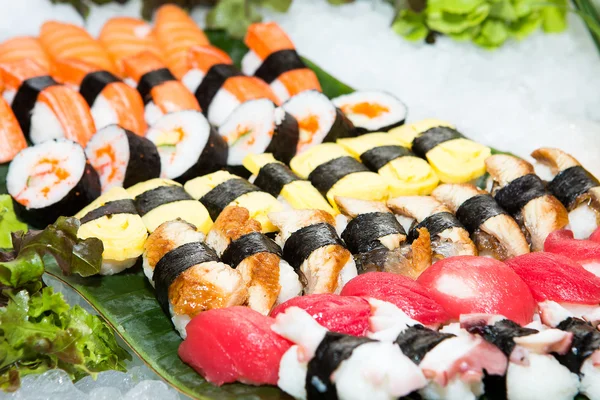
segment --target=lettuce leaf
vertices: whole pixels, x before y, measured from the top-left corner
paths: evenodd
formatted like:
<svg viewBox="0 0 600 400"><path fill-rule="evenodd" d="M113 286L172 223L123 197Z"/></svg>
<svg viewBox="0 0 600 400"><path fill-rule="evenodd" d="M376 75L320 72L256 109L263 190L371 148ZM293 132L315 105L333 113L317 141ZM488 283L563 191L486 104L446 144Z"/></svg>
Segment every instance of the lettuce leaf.
<svg viewBox="0 0 600 400"><path fill-rule="evenodd" d="M0 248L4 248L7 249L12 248L11 232L20 231L27 232L27 225L18 220L13 207L12 198L8 195L0 195Z"/></svg>

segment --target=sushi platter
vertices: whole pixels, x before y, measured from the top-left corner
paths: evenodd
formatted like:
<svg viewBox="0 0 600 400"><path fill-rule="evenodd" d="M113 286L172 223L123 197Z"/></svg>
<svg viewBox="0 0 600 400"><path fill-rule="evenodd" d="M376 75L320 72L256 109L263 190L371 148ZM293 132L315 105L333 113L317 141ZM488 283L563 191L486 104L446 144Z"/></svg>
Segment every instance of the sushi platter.
<svg viewBox="0 0 600 400"><path fill-rule="evenodd" d="M531 149L532 162L470 140L460 130L460 124L432 119L410 122L408 106L395 96L382 90L354 91L300 55L284 31L275 23L252 23L242 43L219 32L204 31L178 6L159 7L152 23L128 17L110 18L96 39L78 26L52 21L43 24L38 37L16 37L0 44L0 188L7 203L0 221L14 221L12 259L0 258L0 288L35 291L17 261L26 248L51 282L61 281L83 297L149 367L182 394L201 399L396 399L411 395L426 399L571 399L579 396L600 399L600 182L572 155L554 147ZM39 232L34 240L16 232L17 222ZM18 371L18 362L4 366L0 351L0 376ZM66 244L68 257L41 257ZM42 239L46 248L31 252L32 241ZM0 324L0 343L12 334ZM5 314L0 300L0 323Z"/></svg>

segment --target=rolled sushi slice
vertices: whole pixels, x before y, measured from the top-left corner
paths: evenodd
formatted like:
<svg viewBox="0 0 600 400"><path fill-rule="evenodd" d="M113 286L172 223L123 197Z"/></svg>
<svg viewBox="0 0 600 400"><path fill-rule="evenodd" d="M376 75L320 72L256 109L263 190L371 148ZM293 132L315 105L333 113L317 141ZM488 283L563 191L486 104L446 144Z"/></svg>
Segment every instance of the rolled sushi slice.
<svg viewBox="0 0 600 400"><path fill-rule="evenodd" d="M305 152L294 157L290 163L291 168L295 173L311 182L313 186L323 194L334 208L338 209L334 196L349 197L359 199L377 201L386 200L388 195L388 185L382 177L371 171L353 157L339 145L332 143L327 143L316 146Z"/></svg>
<svg viewBox="0 0 600 400"><path fill-rule="evenodd" d="M569 224L567 228L572 230L576 239L587 239L600 225L600 183L597 178L584 169L576 159L567 153L555 148L541 148L534 151L531 155L539 164L548 168L550 173L547 177L549 182L547 188L569 211Z"/></svg>
<svg viewBox="0 0 600 400"><path fill-rule="evenodd" d="M145 249L147 262L144 269L147 276L151 274L156 291L156 297L164 312L171 317L172 322L182 338L186 337L185 327L194 316L207 310L245 304L248 294L246 286L239 272L220 261L215 251L202 241L189 241L194 235L195 227L182 220L167 221L157 228L149 237ZM157 260L153 268L152 263Z"/></svg>
<svg viewBox="0 0 600 400"><path fill-rule="evenodd" d="M278 314L272 330L295 344L283 356L280 363L278 386L287 393L298 399L328 398L353 400L368 397L393 400L402 397L425 386L427 382L422 372L392 342L382 342L364 337L357 337L329 331L320 325L305 311L297 307L290 307L285 312Z"/></svg>
<svg viewBox="0 0 600 400"><path fill-rule="evenodd" d="M234 206L229 206L224 209L216 220L207 236L206 242L215 249L222 261L238 271L241 275L248 288L248 306L264 315L268 315L274 305L285 301L301 294L302 286L297 275L289 264L282 257L282 250L275 242L260 232L262 228L259 222L250 218L249 212L245 208Z"/></svg>
<svg viewBox="0 0 600 400"><path fill-rule="evenodd" d="M430 196L402 196L388 200L387 205L394 213L413 219L414 221L408 233L407 242L412 243L419 238L418 229L426 228L429 233L434 260L461 255L477 255L477 249L470 238L469 233L464 226L445 205Z"/></svg>
<svg viewBox="0 0 600 400"><path fill-rule="evenodd" d="M214 173L193 179L185 184L185 191L195 199L205 206L209 214L213 221L217 219L221 213L227 206L234 205L245 208L249 211L250 217L259 222L262 228L262 233L274 232L278 229L272 224L267 215L272 212L282 211L283 206L275 197L243 179L226 171L219 171Z"/></svg>
<svg viewBox="0 0 600 400"><path fill-rule="evenodd" d="M480 255L490 255L498 259L503 260L530 252L529 245L517 222L494 200L492 196L470 184L442 184L432 192L432 196L437 200L443 203L455 214L457 218L466 228L472 236L473 240L477 247Z"/></svg>
<svg viewBox="0 0 600 400"><path fill-rule="evenodd" d="M3 144L0 148L0 164L11 161L20 151L28 146L20 126L12 110L4 98L0 97L0 140Z"/></svg>
<svg viewBox="0 0 600 400"><path fill-rule="evenodd" d="M294 209L317 209L325 211L335 216L340 213L331 207L327 201L309 181L303 179L296 174L288 167L274 158L272 154L268 153L262 154L249 154L244 158L243 163L244 167L252 173L254 178L253 184L275 197L281 202Z"/></svg>
<svg viewBox="0 0 600 400"><path fill-rule="evenodd" d="M207 233L212 225L212 221L206 208L186 192L181 184L170 180L158 178L139 183L127 189L128 193L132 196L137 210L141 217L148 231L152 233L158 226L165 222L179 218L194 225L200 232Z"/></svg>
<svg viewBox="0 0 600 400"><path fill-rule="evenodd" d="M135 207L132 197L122 187L114 187L75 215L80 221L81 225L77 233L78 237L82 239L93 237L100 239L104 245L103 258L100 275L113 275L133 266L142 254L145 242L148 236L146 228Z"/></svg>
<svg viewBox="0 0 600 400"><path fill-rule="evenodd" d="M554 355L564 355L570 350L573 337L572 333L554 329L547 329L539 324L542 331L527 327L523 327L501 316L492 316L476 314L461 316L461 327L471 333L479 336L502 351L509 360L508 367L505 376L493 376L487 375L484 379L486 397L493 399L525 400L534 399L560 399L569 400L574 398L578 391L579 381L578 377L558 362Z"/></svg>
<svg viewBox="0 0 600 400"><path fill-rule="evenodd" d="M500 206L509 212L519 224L531 244L532 251L543 251L546 238L552 232L562 229L569 223L567 211L557 198L547 191L545 183L535 174L533 166L526 161L509 155L493 155L485 160L487 170L494 182L491 193Z"/></svg>
<svg viewBox="0 0 600 400"><path fill-rule="evenodd" d="M415 280L421 272L431 265L431 249L429 241L429 233L425 230L418 233L419 237L411 245L405 244L406 238L406 232L390 210L381 202L366 201L336 196L335 199L343 214L349 217L350 221L341 236L349 250L354 255L358 270L362 272L375 271L393 272L411 277Z"/></svg>
<svg viewBox="0 0 600 400"><path fill-rule="evenodd" d="M64 138L77 142L82 146L86 145L96 129L89 107L82 96L73 89L57 82L49 75L47 71L36 62L30 59L4 63L0 63L0 79L3 83L3 96L9 102L25 136L35 144L54 138Z"/></svg>
<svg viewBox="0 0 600 400"><path fill-rule="evenodd" d="M383 133L372 133L354 138L341 139L336 142L343 147L372 171L376 172L387 181L389 186L390 196L428 195L440 183L437 175L426 161L416 156L395 136Z"/></svg>
<svg viewBox="0 0 600 400"><path fill-rule="evenodd" d="M309 149L314 146L324 142L335 142L337 139L354 136L355 132L352 123L326 96L319 92L315 91L307 91L293 97L282 105L283 109L294 117L298 122L300 134L296 152L300 153Z"/></svg>
<svg viewBox="0 0 600 400"><path fill-rule="evenodd" d="M54 139L25 149L15 156L9 167L6 179L7 189L13 200L15 212L20 220L38 229L43 229L48 225L55 222L58 217L72 214L74 210L82 209L101 195L100 182L97 172L87 163L83 148L76 143L63 139Z"/></svg>
<svg viewBox="0 0 600 400"><path fill-rule="evenodd" d="M227 165L228 149L227 144L200 112L191 110L184 110L167 114L162 117L148 130L146 137L156 145L161 160L161 177L171 179L184 183L191 179L222 169Z"/></svg>
<svg viewBox="0 0 600 400"><path fill-rule="evenodd" d="M294 45L284 31L274 22L267 23L255 23L249 26L244 41L250 50L242 60L242 71L248 75L253 75L268 83L275 94L282 102L302 92L310 90L321 91L321 86L315 73L307 67L296 52Z"/></svg>
<svg viewBox="0 0 600 400"><path fill-rule="evenodd" d="M129 187L140 182L159 177L161 170L161 161L157 148L151 141L117 125L109 125L99 130L88 143L85 150L87 158L99 175L103 193L115 187Z"/></svg>
<svg viewBox="0 0 600 400"><path fill-rule="evenodd" d="M356 134L360 135L371 132L386 132L394 128L404 124L408 111L406 105L400 100L392 94L382 91L372 91L362 90L334 98L332 101L335 106L343 111L346 116L351 120L356 130Z"/></svg>
<svg viewBox="0 0 600 400"><path fill-rule="evenodd" d="M268 99L259 99L246 102L236 109L219 128L219 133L223 139L229 146L229 155L226 163L235 171L242 169L243 160L249 154L260 154L265 152L272 153L276 159L288 163L296 153L296 148L299 138L298 123L294 117Z"/></svg>
<svg viewBox="0 0 600 400"><path fill-rule="evenodd" d="M294 211L273 212L269 214L269 219L280 231L276 238L276 242L283 248L283 257L301 277L302 282L305 283L304 294L330 293L339 293L345 284L357 275L356 265L352 256L343 243L336 232L335 221L332 215L321 210L292 210Z"/></svg>

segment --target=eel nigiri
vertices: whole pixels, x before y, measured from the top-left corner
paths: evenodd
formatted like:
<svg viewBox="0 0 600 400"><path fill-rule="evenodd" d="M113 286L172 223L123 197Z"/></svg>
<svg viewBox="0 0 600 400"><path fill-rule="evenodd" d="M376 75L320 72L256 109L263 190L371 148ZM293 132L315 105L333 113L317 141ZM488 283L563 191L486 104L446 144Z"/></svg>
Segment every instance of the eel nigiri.
<svg viewBox="0 0 600 400"><path fill-rule="evenodd" d="M3 144L0 147L0 164L10 161L22 150L28 146L20 126L12 110L7 102L0 96L0 142Z"/></svg>
<svg viewBox="0 0 600 400"><path fill-rule="evenodd" d="M567 153L555 148L541 148L536 150L531 154L541 165L549 168L551 173L547 189L569 210L569 224L567 228L573 231L575 238L580 239L588 238L600 225L600 183L597 178L584 169L576 159Z"/></svg>
<svg viewBox="0 0 600 400"><path fill-rule="evenodd" d="M302 289L298 276L287 262L282 259L282 250L275 242L261 233L262 228L259 222L251 218L247 209L236 206L228 206L221 213L214 223L205 240L217 253L222 260L240 273L248 288L248 306L266 316L276 303L281 303L300 294Z"/></svg>
<svg viewBox="0 0 600 400"><path fill-rule="evenodd" d="M509 155L493 155L485 160L487 170L494 182L491 192L498 204L510 213L519 224L531 244L532 251L542 251L546 238L551 232L562 229L568 224L568 216L567 211L557 198L548 192L543 181L535 174L533 166L526 161Z"/></svg>
<svg viewBox="0 0 600 400"><path fill-rule="evenodd" d="M474 244L469 237L469 233L456 217L451 213L450 209L432 197L428 196L403 196L388 200L387 205L394 213L414 219L413 225L409 231L407 239L411 243L418 237L417 233L419 228L426 228L429 232L431 243L431 248L435 258L440 259L454 256L465 255L477 255L477 250Z"/></svg>
<svg viewBox="0 0 600 400"><path fill-rule="evenodd" d="M294 210L290 211L274 212L269 214L269 219L281 231L275 239L283 249L283 257L298 273L305 284L304 292L308 294L317 293L339 293L345 283L357 275L356 267L353 257L343 244L336 232L334 217L321 210Z"/></svg>
<svg viewBox="0 0 600 400"><path fill-rule="evenodd" d="M416 279L432 262L429 232L424 229L420 230L412 244L406 244L406 234L403 228L394 215L383 202L368 201L336 196L335 200L342 212L351 219L341 236L348 248L355 257L358 269L363 273L372 270L398 273Z"/></svg>
<svg viewBox="0 0 600 400"><path fill-rule="evenodd" d="M19 61L26 59L34 60L49 75L51 68L51 61L49 56L43 48L40 42L37 38L28 36L17 36L0 43L0 63Z"/></svg>
<svg viewBox="0 0 600 400"><path fill-rule="evenodd" d="M444 184L432 191L432 196L447 206L470 233L481 255L491 254L496 258L502 260L529 252L529 245L518 224L490 195L470 184Z"/></svg>
<svg viewBox="0 0 600 400"><path fill-rule="evenodd" d="M194 316L207 310L245 304L248 296L247 288L239 271L220 261L215 251L201 240L190 240L195 236L199 239L204 238L202 234L197 232L195 227L184 221L174 220L163 223L149 236L145 246L145 259L144 272L155 286L157 299L165 313L170 316L175 327L182 337L186 336L185 327Z"/></svg>

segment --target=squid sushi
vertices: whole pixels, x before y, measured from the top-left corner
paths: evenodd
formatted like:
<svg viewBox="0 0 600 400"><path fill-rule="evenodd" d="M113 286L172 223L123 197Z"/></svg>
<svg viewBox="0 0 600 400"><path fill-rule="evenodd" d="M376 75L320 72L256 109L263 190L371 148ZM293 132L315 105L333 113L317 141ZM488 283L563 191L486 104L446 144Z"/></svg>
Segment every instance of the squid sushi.
<svg viewBox="0 0 600 400"><path fill-rule="evenodd" d="M551 180L549 178L548 189L569 211L569 224L568 229L572 230L576 239L587 239L600 225L600 183L597 178L584 169L576 159L561 150L553 148L540 148L532 153L532 157L544 166L549 167Z"/></svg>
<svg viewBox="0 0 600 400"><path fill-rule="evenodd" d="M104 246L103 257L100 275L113 275L133 266L142 254L148 234L145 226L136 209L132 198L123 188L114 187L75 215L80 221L81 225L77 233L78 237L82 239L93 237L100 239Z"/></svg>
<svg viewBox="0 0 600 400"><path fill-rule="evenodd" d="M339 209L335 201L335 196L348 197L365 200L379 201L386 200L388 195L388 184L381 176L371 171L353 157L339 145L332 143L327 143L316 146L305 152L294 157L290 163L292 170L301 177L309 180L327 199L334 208Z"/></svg>
<svg viewBox="0 0 600 400"><path fill-rule="evenodd" d="M54 223L58 217L66 215L73 215L75 211L82 209L100 196L100 181L98 175L86 161L84 149L76 143L62 139L54 139L25 149L15 156L9 167L6 179L7 189L13 200L15 212L20 220L38 229L43 229L48 225Z"/></svg>
<svg viewBox="0 0 600 400"><path fill-rule="evenodd" d="M149 236L145 246L145 260L144 271L155 287L157 300L166 314L171 316L171 320L182 338L186 337L185 327L194 316L206 310L229 307L244 304L247 298L247 288L239 272L220 261L214 250L201 240L203 235L197 232L194 226L182 220L172 220L162 224ZM193 240L195 235L197 240Z"/></svg>
<svg viewBox="0 0 600 400"><path fill-rule="evenodd" d="M300 153L310 148L323 142L335 142L337 139L354 136L355 131L351 121L322 93L315 91L307 91L293 97L282 105L283 109L294 117L298 121L299 131L299 140L297 146L297 152Z"/></svg>
<svg viewBox="0 0 600 400"><path fill-rule="evenodd" d="M36 62L29 59L0 64L1 81L4 85L4 98L8 100L25 136L35 144L54 138L66 138L85 146L95 131L95 126L89 107L82 96L71 88L59 84Z"/></svg>
<svg viewBox="0 0 600 400"><path fill-rule="evenodd" d="M188 110L200 111L199 105L193 94L180 82L176 79L160 59L150 52L143 52L136 55L125 58L124 63L126 77L134 82L141 97L145 105L145 120L150 125L154 125L163 115L177 111Z"/></svg>
<svg viewBox="0 0 600 400"><path fill-rule="evenodd" d="M427 160L441 181L445 183L464 183L472 181L486 173L484 160L492 154L490 148L470 140L461 133L447 124L437 125L435 121L427 120L410 127L402 127L391 130L390 133L399 138L418 156Z"/></svg>
<svg viewBox="0 0 600 400"><path fill-rule="evenodd" d="M430 196L402 196L388 200L387 205L397 214L415 220L408 232L407 242L411 243L419 237L418 228L426 228L430 236L432 251L435 259L440 259L463 255L477 255L477 249L470 238L469 233L463 225L446 206Z"/></svg>
<svg viewBox="0 0 600 400"><path fill-rule="evenodd" d="M227 144L209 124L205 117L199 111L185 110L167 114L160 118L147 132L146 138L153 142L157 148L160 156L161 168L161 177L175 180L183 183L189 180L224 168L227 162L228 150Z"/></svg>
<svg viewBox="0 0 600 400"><path fill-rule="evenodd" d="M295 344L283 356L280 363L278 386L296 399L314 399L319 398L353 400L358 400L367 398L381 400L393 400L407 395L425 386L427 381L420 369L391 342L381 342L369 338L351 336L329 331L320 325L305 311L297 307L290 307L285 312L278 315L271 329Z"/></svg>
<svg viewBox="0 0 600 400"><path fill-rule="evenodd" d="M248 288L248 306L264 315L268 315L274 305L285 301L301 294L302 288L298 276L287 262L282 259L282 250L275 242L261 233L262 228L259 222L250 218L249 212L245 208L234 206L227 206L215 221L206 238L206 243L215 249L222 261L238 271L241 275Z"/></svg>
<svg viewBox="0 0 600 400"><path fill-rule="evenodd" d="M232 170L236 172L243 170L243 159L249 154L259 154L265 152L272 153L275 158L288 164L296 153L299 136L298 123L294 117L268 99L259 99L245 102L234 111L219 128L219 133L229 146L229 154L227 163Z"/></svg>
<svg viewBox="0 0 600 400"><path fill-rule="evenodd" d="M0 164L10 161L22 150L28 146L20 126L10 107L4 98L0 97L0 143L3 143L0 147Z"/></svg>
<svg viewBox="0 0 600 400"><path fill-rule="evenodd" d="M200 232L207 233L212 225L212 221L206 208L200 203L192 198L184 189L181 184L170 180L157 178L142 182L128 188L127 190L134 200L135 206L147 229L151 233L164 222L179 218L197 227Z"/></svg>
<svg viewBox="0 0 600 400"><path fill-rule="evenodd" d="M395 136L383 133L372 133L354 138L339 139L337 143L343 147L372 171L377 173L387 181L391 197L401 196L430 194L439 182L437 175L426 161L414 155L408 148L403 146L401 141Z"/></svg>
<svg viewBox="0 0 600 400"><path fill-rule="evenodd" d="M529 245L519 226L513 218L503 209L498 204L490 195L470 184L443 184L433 191L432 196L437 200L445 204L451 211L455 213L457 218L466 228L472 236L473 240L477 247L480 255L491 255L495 258L503 260L529 252Z"/></svg>
<svg viewBox="0 0 600 400"><path fill-rule="evenodd" d="M262 228L260 232L265 233L273 232L277 230L276 226L272 224L268 217L268 213L280 211L284 208L271 194L263 191L256 186L237 176L224 171L219 171L214 173L193 179L189 181L185 184L185 191L205 206L213 221L216 220L221 213L227 206L234 205L245 208L249 211L250 217L259 222Z"/></svg>
<svg viewBox="0 0 600 400"><path fill-rule="evenodd" d="M243 163L244 167L252 173L254 177L253 184L277 198L277 200L293 209L317 209L325 211L336 217L339 213L331 207L327 201L310 182L301 178L288 167L274 158L272 154L268 153L262 154L249 154L244 158Z"/></svg>
<svg viewBox="0 0 600 400"><path fill-rule="evenodd" d="M248 75L253 75L268 83L277 97L282 102L304 91L311 90L321 91L321 86L315 73L307 67L297 53L294 45L284 31L274 22L268 23L255 23L249 26L244 41L250 50L242 60L242 71Z"/></svg>
<svg viewBox="0 0 600 400"><path fill-rule="evenodd" d="M332 99L333 104L344 112L354 125L357 135L360 135L371 132L386 132L404 124L407 114L407 108L405 104L393 95L382 91L367 91L363 90L340 96L336 98Z"/></svg>
<svg viewBox="0 0 600 400"><path fill-rule="evenodd" d="M280 231L275 240L283 248L283 257L294 269L300 276L303 283L305 283L304 294L330 293L339 293L345 284L357 275L356 265L351 255L336 232L334 217L330 214L320 210L292 210L294 211L274 212L269 214L269 219Z"/></svg>
<svg viewBox="0 0 600 400"><path fill-rule="evenodd" d="M0 63L19 61L26 59L31 59L38 63L48 75L50 73L51 65L51 61L49 56L43 48L40 42L37 38L28 36L17 36L0 43Z"/></svg>
<svg viewBox="0 0 600 400"><path fill-rule="evenodd" d="M432 261L429 234L426 230L419 230L417 239L410 245L405 244L406 238L406 232L390 210L382 202L366 201L336 196L335 199L343 214L347 215L351 219L341 236L345 244L355 257L358 270L364 272L375 270L402 274L416 279L424 269L430 266Z"/></svg>
<svg viewBox="0 0 600 400"><path fill-rule="evenodd" d="M507 155L493 155L485 160L486 167L494 182L492 190L492 194L499 205L509 212L519 224L531 244L532 251L543 251L546 238L550 233L564 228L568 223L568 213L564 206L553 195L549 194L544 183L534 172L533 166L526 161Z"/></svg>
<svg viewBox="0 0 600 400"><path fill-rule="evenodd" d="M158 150L151 141L117 125L110 125L99 130L91 139L85 149L87 158L99 175L103 193L114 187L123 187L127 188L141 182L160 177L161 162Z"/></svg>

